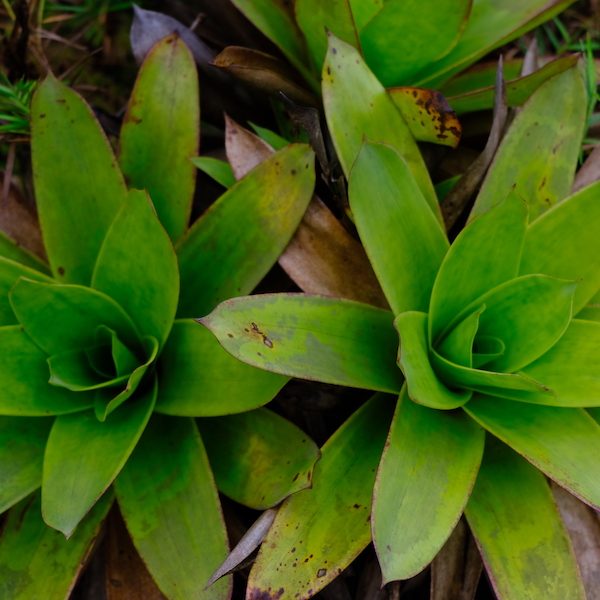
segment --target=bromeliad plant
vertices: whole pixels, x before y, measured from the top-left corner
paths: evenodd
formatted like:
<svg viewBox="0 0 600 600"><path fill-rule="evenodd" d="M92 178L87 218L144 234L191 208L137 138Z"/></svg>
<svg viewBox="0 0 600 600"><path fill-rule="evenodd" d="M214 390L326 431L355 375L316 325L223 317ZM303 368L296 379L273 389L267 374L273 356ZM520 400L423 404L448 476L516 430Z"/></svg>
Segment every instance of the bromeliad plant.
<svg viewBox="0 0 600 600"><path fill-rule="evenodd" d="M364 548L372 536L386 582L408 578L425 568L444 544L464 510L496 591L501 599L586 598L570 544L543 473L595 508L600 507L599 469L600 427L596 421L600 404L600 326L594 308L586 308L600 287L599 267L600 183L569 197L585 115L584 87L575 67L542 85L516 118L477 197L472 219L450 246L429 192L430 186L400 126L391 133L375 125L388 108L387 102L353 51L337 39L330 43L323 84L332 101L325 108L341 163L351 164L363 123L361 110L337 93L350 81L366 80L359 103L372 100L373 119L369 126L382 137L363 141L349 176L350 205L359 234L390 305L391 312L348 300L300 294L256 296L225 301L202 320L231 354L247 363L275 373L378 391L326 444L313 478L313 488L287 500L267 536L249 580L249 598L271 598L269 590L279 590L278 598L308 598L327 584ZM559 116L548 101L559 88L570 95L569 109ZM407 159L396 150L401 143Z"/></svg>
<svg viewBox="0 0 600 600"><path fill-rule="evenodd" d="M210 333L190 320L235 293L248 293L271 267L289 240L311 198L314 184L313 151L305 145L292 145L275 154L229 190L192 227L188 228L196 169L187 158L198 153L199 114L197 74L190 52L176 35L157 44L142 66L127 112L120 140L119 165L91 110L79 96L49 75L34 94L32 109L32 149L36 196L49 267L2 236L0 256L0 371L4 389L0 403L0 511L12 507L0 543L0 597L16 599L65 598L112 502L112 482L131 537L163 593L170 599L227 598L231 591L231 578L202 593L207 579L227 553L227 541L213 476L194 418L242 413L266 404L288 379L246 367L223 351ZM224 493L254 508L266 508L309 484L318 450L299 429L264 408L247 417L238 414L233 424L218 418L202 425L209 433L208 455L215 458L217 484ZM282 438L289 453L287 464L279 459ZM254 481L252 469L260 469L266 480Z"/></svg>

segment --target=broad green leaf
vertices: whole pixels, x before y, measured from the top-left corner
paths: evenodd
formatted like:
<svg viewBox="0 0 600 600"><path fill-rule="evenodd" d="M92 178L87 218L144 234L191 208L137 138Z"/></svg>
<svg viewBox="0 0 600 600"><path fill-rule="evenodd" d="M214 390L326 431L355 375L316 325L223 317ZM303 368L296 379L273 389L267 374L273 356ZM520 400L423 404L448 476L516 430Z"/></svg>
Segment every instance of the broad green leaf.
<svg viewBox="0 0 600 600"><path fill-rule="evenodd" d="M430 348L430 353L434 351L447 360L457 365L470 368L473 367L473 346L476 333L479 326L479 318L481 314L485 309L485 304L475 310L456 326L452 330L434 350Z"/></svg>
<svg viewBox="0 0 600 600"><path fill-rule="evenodd" d="M468 23L459 42L450 53L440 60L432 64L415 77L414 85L437 88L454 74L464 69L493 50L533 29L539 25L553 18L571 4L574 0L531 0L527 2L516 0L474 0Z"/></svg>
<svg viewBox="0 0 600 600"><path fill-rule="evenodd" d="M9 292L21 276L29 279L52 284L53 280L49 277L36 270L2 256L0 256L0 326L17 324L18 322L9 300Z"/></svg>
<svg viewBox="0 0 600 600"><path fill-rule="evenodd" d="M182 236L188 225L195 186L196 172L188 158L198 155L200 124L200 111L198 78L193 56L181 37L176 33L158 42L146 57L140 69L121 128L119 162L129 188L146 189L151 197L160 220L174 243Z"/></svg>
<svg viewBox="0 0 600 600"><path fill-rule="evenodd" d="M49 385L48 381L50 374L47 362L47 355L39 349L20 325L0 327L0 377L4 391L0 396L0 414L24 417L46 416L69 413L85 410L93 404L93 394L72 392L65 389Z"/></svg>
<svg viewBox="0 0 600 600"><path fill-rule="evenodd" d="M438 203L432 183L420 152L406 122L385 89L369 69L357 50L329 33L329 46L323 69L323 98L325 113L334 145L344 173L348 178L352 166L360 150L365 136L372 141L386 143L395 148L407 162L418 186L438 220L442 221Z"/></svg>
<svg viewBox="0 0 600 600"><path fill-rule="evenodd" d="M191 320L179 320L174 323L170 337L161 354L158 368L160 384L158 394L156 412L180 416L218 416L248 411L263 405L270 401L289 379L284 376L260 370L240 362L223 349L212 334L204 327Z"/></svg>
<svg viewBox="0 0 600 600"><path fill-rule="evenodd" d="M65 415L57 418L50 433L44 458L42 511L45 522L51 527L60 531L69 538L83 517L105 492L124 465L139 439L151 415L155 402L157 385L156 381L134 401L129 402L113 413L103 422L98 421L93 411L89 410L75 415Z"/></svg>
<svg viewBox="0 0 600 600"><path fill-rule="evenodd" d="M394 323L400 337L400 344L398 352L398 363L406 379L408 395L412 401L427 407L444 410L455 409L468 402L471 397L472 393L466 390L451 390L442 383L433 369L429 359L429 347L427 333L428 314L412 311L399 314Z"/></svg>
<svg viewBox="0 0 600 600"><path fill-rule="evenodd" d="M544 403L559 406L581 407L600 406L600 323L576 319L572 321L562 337L551 349L534 362L522 369L521 373L536 380L553 389L558 393L556 398Z"/></svg>
<svg viewBox="0 0 600 600"><path fill-rule="evenodd" d="M317 70L321 70L327 51L328 41L326 32L331 31L336 37L346 42L355 48L360 49L360 43L354 21L349 0L330 0L324 3L319 0L296 0L295 7L296 21L306 40Z"/></svg>
<svg viewBox="0 0 600 600"><path fill-rule="evenodd" d="M17 243L0 231L0 258L5 258L16 262L45 275L51 275L48 265L35 255L17 244Z"/></svg>
<svg viewBox="0 0 600 600"><path fill-rule="evenodd" d="M436 275L449 246L446 235L419 190L406 162L394 148L365 140L351 172L348 191L351 207L359 234L394 314L409 310L426 311Z"/></svg>
<svg viewBox="0 0 600 600"><path fill-rule="evenodd" d="M154 579L164 594L171 600L207 599L224 600L230 596L231 578L225 578L205 591L201 591L212 573L228 554L227 538L217 492L204 448L193 419L157 415L152 418L137 447L115 482L119 505L131 537Z"/></svg>
<svg viewBox="0 0 600 600"><path fill-rule="evenodd" d="M461 0L445 3L434 0L387 0L380 12L360 31L360 38L367 63L384 86L389 87L411 83L417 73L445 56L456 46L467 23L473 0Z"/></svg>
<svg viewBox="0 0 600 600"><path fill-rule="evenodd" d="M236 180L232 170L231 166L228 162L209 157L196 157L188 159L193 165L207 174L224 187L228 189L235 184Z"/></svg>
<svg viewBox="0 0 600 600"><path fill-rule="evenodd" d="M530 75L506 82L508 107L522 106L536 90L550 78L572 67L578 61L578 55L555 59ZM457 115L493 108L494 100L493 78L484 89L477 88L472 91L448 99ZM511 79L507 72L507 63L504 63L504 74L506 79ZM494 73L497 66L494 62Z"/></svg>
<svg viewBox="0 0 600 600"><path fill-rule="evenodd" d="M267 37L276 44L312 87L314 91L318 90L318 83L313 73L308 69L309 59L309 52L302 34L295 21L294 5L284 0L232 0L234 5Z"/></svg>
<svg viewBox="0 0 600 600"><path fill-rule="evenodd" d="M278 134L268 129L259 126L249 121L249 124L257 135L271 146L276 151L292 143Z"/></svg>
<svg viewBox="0 0 600 600"><path fill-rule="evenodd" d="M131 190L123 207L110 227L99 254L92 280L92 287L108 295L121 305L142 333L157 338L161 347L167 339L177 307L179 292L179 274L176 254L165 230L159 221L146 191Z"/></svg>
<svg viewBox="0 0 600 600"><path fill-rule="evenodd" d="M118 376L130 373L138 366L139 362L138 358L131 352L131 350L120 341L115 331L101 324L96 331L96 340L101 343L109 347L113 365L113 372Z"/></svg>
<svg viewBox="0 0 600 600"><path fill-rule="evenodd" d="M520 275L542 273L556 277L579 281L573 304L573 314L577 314L600 287L600 271L597 258L600 254L600 203L598 199L600 192L600 181L582 190L547 212L529 226L526 234L520 270Z"/></svg>
<svg viewBox="0 0 600 600"><path fill-rule="evenodd" d="M475 340L472 357L473 363L473 368L478 368L486 364L492 360L503 355L506 349L504 342L497 337L489 336L480 336Z"/></svg>
<svg viewBox="0 0 600 600"><path fill-rule="evenodd" d="M531 221L569 196L573 182L582 140L586 115L587 97L585 88L576 64L562 73L551 78L534 93L515 118L501 143L475 202L471 215L475 216L487 210L499 202L511 187L516 184L516 191L529 203ZM561 107L560 116L556 112L557 105Z"/></svg>
<svg viewBox="0 0 600 600"><path fill-rule="evenodd" d="M53 418L15 417L1 416L0 421L0 482L0 514L9 508L39 487L42 481L42 470L44 451L48 435L53 422Z"/></svg>
<svg viewBox="0 0 600 600"><path fill-rule="evenodd" d="M440 411L420 406L409 399L405 388L401 394L379 468L373 496L373 515L372 524L374 543L383 574L383 583L412 577L421 571L430 563L446 541L461 516L475 480L483 452L485 436L483 430L462 411Z"/></svg>
<svg viewBox="0 0 600 600"><path fill-rule="evenodd" d="M551 348L562 336L571 320L573 297L578 282L561 280L543 275L524 275L501 284L479 297L456 318L454 322L459 322L464 317L485 303L486 309L480 314L478 335L496 337L506 345L504 354L486 365L486 369L502 373L511 373L517 371L538 358Z"/></svg>
<svg viewBox="0 0 600 600"><path fill-rule="evenodd" d="M381 0L350 0L350 4L354 19L356 23L356 26L359 31L363 29L368 22L382 9L382 4Z"/></svg>
<svg viewBox="0 0 600 600"><path fill-rule="evenodd" d="M124 181L107 139L90 109L80 96L49 74L35 92L32 103L31 142L36 199L44 240L53 274L59 282L89 285L97 256L107 231L125 199L127 194Z"/></svg>
<svg viewBox="0 0 600 600"><path fill-rule="evenodd" d="M211 330L225 349L238 359L257 367L287 376L398 394L404 381L395 361L399 341L392 325L394 316L388 311L349 300L299 294L268 294L228 300L220 305L200 322Z"/></svg>
<svg viewBox="0 0 600 600"><path fill-rule="evenodd" d="M20 323L37 345L50 355L75 349L96 346L95 333L97 326L104 325L118 332L119 338L133 350L137 351L140 347L139 335L136 327L120 305L111 298L100 292L84 286L40 283L26 279L20 279L10 292L11 305Z"/></svg>
<svg viewBox="0 0 600 600"><path fill-rule="evenodd" d="M496 59L476 64L465 71L457 75L447 82L442 85L439 90L444 96L450 100L455 97L478 91L488 87L494 87L498 64ZM505 80L510 83L513 80L519 78L522 71L523 63L523 59L503 60L503 71Z"/></svg>
<svg viewBox="0 0 600 600"><path fill-rule="evenodd" d="M315 179L314 166L314 153L308 145L294 144L279 151L265 160L225 193L194 225L177 246L181 272L181 296L177 315L181 318L198 317L210 311L222 300L249 293L256 286L277 260L292 237L312 197Z"/></svg>
<svg viewBox="0 0 600 600"><path fill-rule="evenodd" d="M303 489L310 488L314 466L320 456L320 451L311 439L302 431L284 418L265 408L225 417L198 420L198 425L220 491L236 501L257 510L262 510L275 506L288 496Z"/></svg>
<svg viewBox="0 0 600 600"><path fill-rule="evenodd" d="M267 535L249 577L248 588L257 598L273 589L280 600L305 600L327 586L371 541L370 528L371 498L377 465L381 456L395 404L394 398L379 393L351 416L322 447L322 459L315 466L312 489L298 492L285 501Z"/></svg>
<svg viewBox="0 0 600 600"><path fill-rule="evenodd" d="M40 494L38 493L23 500L9 513L0 542L0 597L12 600L63 600L69 596L90 554L104 520L113 501L113 493L107 493L82 521L78 529L68 541L61 533L50 528L43 521L40 514Z"/></svg>
<svg viewBox="0 0 600 600"><path fill-rule="evenodd" d="M585 595L567 531L561 519L544 476L501 442L488 437L485 451L479 474L465 511L468 522L476 538L494 589L502 600L565 600L585 600Z"/></svg>
<svg viewBox="0 0 600 600"><path fill-rule="evenodd" d="M527 227L528 207L513 189L500 203L469 223L461 232L451 246L442 263L433 287L429 308L430 319L429 326L430 341L435 344L452 321L462 310L491 289L517 276Z"/></svg>
<svg viewBox="0 0 600 600"><path fill-rule="evenodd" d="M596 458L600 455L600 427L587 412L579 408L562 408L535 405L476 394L473 398L463 409L488 430L526 458L549 477L597 510L600 505L600 467Z"/></svg>

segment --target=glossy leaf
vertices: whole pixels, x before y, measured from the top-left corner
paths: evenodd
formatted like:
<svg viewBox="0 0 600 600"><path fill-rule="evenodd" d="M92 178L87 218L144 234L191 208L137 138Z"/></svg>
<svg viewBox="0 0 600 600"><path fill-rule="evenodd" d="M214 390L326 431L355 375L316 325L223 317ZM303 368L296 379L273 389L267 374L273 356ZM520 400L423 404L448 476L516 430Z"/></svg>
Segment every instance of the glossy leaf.
<svg viewBox="0 0 600 600"><path fill-rule="evenodd" d="M478 477L466 510L467 519L481 550L492 585L498 596L504 600L519 600L541 598L552 600L574 599L585 600L585 595L569 538L556 508L548 485L543 475L499 441L489 438L486 443L486 449Z"/></svg>
<svg viewBox="0 0 600 600"><path fill-rule="evenodd" d="M400 337L400 345L398 353L398 363L407 381L407 393L411 400L426 407L444 410L459 408L471 398L472 393L466 390L452 390L442 383L433 369L429 359L429 347L427 335L428 314L412 311L399 314L394 323Z"/></svg>
<svg viewBox="0 0 600 600"><path fill-rule="evenodd" d="M142 333L156 338L161 348L167 338L176 312L179 293L179 274L176 254L164 228L158 220L146 191L131 190L126 202L111 226L100 251L92 279L92 287L108 295L121 305Z"/></svg>
<svg viewBox="0 0 600 600"><path fill-rule="evenodd" d="M359 33L366 61L380 81L387 87L409 83L419 71L445 56L457 44L467 23L472 4L472 0L461 0L450 3L440 3L435 0L388 0L380 11Z"/></svg>
<svg viewBox="0 0 600 600"><path fill-rule="evenodd" d="M207 174L224 187L228 188L235 184L236 180L230 165L225 161L209 157L196 157L194 158L189 158L192 164Z"/></svg>
<svg viewBox="0 0 600 600"><path fill-rule="evenodd" d="M519 274L542 273L556 277L579 281L575 294L573 305L573 314L577 314L600 287L600 272L596 258L600 253L600 236L596 235L600 227L600 204L597 199L600 189L600 182L582 190L546 213L530 225L526 234Z"/></svg>
<svg viewBox="0 0 600 600"><path fill-rule="evenodd" d="M349 198L359 234L394 314L409 310L427 311L436 274L449 247L445 233L427 205L412 176L408 165L399 153L389 146L365 141L352 169L349 184Z"/></svg>
<svg viewBox="0 0 600 600"><path fill-rule="evenodd" d="M272 155L224 194L192 227L177 248L181 271L181 294L178 312L179 317L196 317L205 314L224 299L248 293L256 286L273 265L289 241L310 201L314 186L314 152L304 144L293 144Z"/></svg>
<svg viewBox="0 0 600 600"><path fill-rule="evenodd" d="M323 69L323 98L325 113L334 145L342 168L347 178L358 154L365 135L370 141L388 143L397 150L406 161L418 186L433 212L441 222L437 198L420 152L406 122L385 89L369 69L357 50L329 33L329 46Z"/></svg>
<svg viewBox="0 0 600 600"><path fill-rule="evenodd" d="M133 541L161 590L172 600L205 599L222 599L230 596L231 579L224 579L206 591L201 592L208 578L228 553L227 538L216 490L205 451L193 420L189 418L176 418L158 415L151 420L138 445L115 482L119 505Z"/></svg>
<svg viewBox="0 0 600 600"><path fill-rule="evenodd" d="M103 522L112 503L113 497L112 493L108 493L96 505L84 519L75 534L68 540L59 532L48 527L40 516L40 493L20 501L9 514L0 543L0 597L13 600L29 600L41 598L45 600L61 600L68 598L85 563L90 554Z"/></svg>
<svg viewBox="0 0 600 600"><path fill-rule="evenodd" d="M158 42L147 56L139 72L122 124L119 145L119 162L129 188L146 189L153 200L157 215L174 243L182 236L188 225L195 186L195 170L188 157L198 156L200 123L200 110L197 74L193 56L184 41L175 33Z"/></svg>
<svg viewBox="0 0 600 600"><path fill-rule="evenodd" d="M12 239L0 231L0 258L6 258L11 260L49 276L51 273L48 265L35 255L19 245Z"/></svg>
<svg viewBox="0 0 600 600"><path fill-rule="evenodd" d="M530 75L509 81L506 83L508 105L512 107L523 106L535 91L550 78L572 67L578 60L578 56L568 56L550 62ZM490 85L461 95L450 97L448 100L457 115L493 108L494 98L494 85ZM506 78L510 79L509 60L504 65Z"/></svg>
<svg viewBox="0 0 600 600"><path fill-rule="evenodd" d="M462 128L452 108L442 94L436 91L419 88L403 87L397 87L386 90L402 114L415 140L430 142L455 148L460 142Z"/></svg>
<svg viewBox="0 0 600 600"><path fill-rule="evenodd" d="M32 157L36 198L45 244L54 276L59 282L89 285L95 261L107 231L126 197L125 184L109 144L92 112L79 95L62 84L50 73L34 94L32 105Z"/></svg>
<svg viewBox="0 0 600 600"><path fill-rule="evenodd" d="M371 496L376 471L393 411L394 399L385 395L376 395L343 424L322 448L322 458L316 465L313 477L313 488L293 495L282 506L262 546L249 578L247 598L260 598L270 587L281 600L295 599L306 600L326 586L367 546L371 538L369 529Z"/></svg>
<svg viewBox="0 0 600 600"><path fill-rule="evenodd" d="M160 382L156 410L165 414L183 416L217 416L242 412L254 409L267 403L274 397L288 380L287 377L253 368L237 360L222 348L211 333L204 327L191 320L177 320L174 324L170 337L161 355L158 368Z"/></svg>
<svg viewBox="0 0 600 600"><path fill-rule="evenodd" d="M72 534L79 522L104 493L125 464L141 435L151 415L156 398L156 382L134 401L125 405L108 417L105 422L98 421L92 411L85 411L78 414L61 416L55 421L48 440L44 461L42 511L44 519L48 525L64 533L67 538Z"/></svg>
<svg viewBox="0 0 600 600"><path fill-rule="evenodd" d="M93 404L93 394L80 393L76 394L65 389L48 385L49 373L47 357L23 330L20 325L0 327L0 346L3 350L0 354L0 376L3 387L3 393L0 397L0 414L24 417L35 417L71 413L87 409Z"/></svg>
<svg viewBox="0 0 600 600"><path fill-rule="evenodd" d="M237 502L258 510L275 506L291 494L310 487L314 465L320 457L319 449L306 434L284 418L267 409L260 409L231 416L198 420L198 425L220 491Z"/></svg>
<svg viewBox="0 0 600 600"><path fill-rule="evenodd" d="M415 85L437 88L454 74L466 68L491 51L531 30L554 17L571 4L574 0L534 0L524 3L517 0L475 0L467 25L458 43L451 52L416 76Z"/></svg>
<svg viewBox="0 0 600 600"><path fill-rule="evenodd" d="M550 350L534 362L522 369L522 373L554 389L558 393L555 402L543 402L557 406L582 407L600 406L600 323L576 319L572 321L562 337Z"/></svg>
<svg viewBox="0 0 600 600"><path fill-rule="evenodd" d="M576 65L550 79L533 94L516 117L501 144L473 207L472 216L480 214L499 202L515 183L517 191L529 205L531 222L554 204L560 203L569 195L573 183L586 115L586 94L584 85ZM556 117L556 105L561 105L560 119Z"/></svg>
<svg viewBox="0 0 600 600"><path fill-rule="evenodd" d="M581 408L560 408L548 406L539 406L482 395L476 395L463 409L483 426L526 458L539 469L573 494L597 509L600 504L600 470L596 458L600 449L600 426Z"/></svg>
<svg viewBox="0 0 600 600"><path fill-rule="evenodd" d="M0 326L17 324L18 322L10 303L9 296L9 292L21 277L37 281L48 283L53 283L52 279L35 269L26 266L11 259L0 256Z"/></svg>
<svg viewBox="0 0 600 600"><path fill-rule="evenodd" d="M452 244L441 265L434 284L429 307L430 318L429 327L429 339L434 343L438 340L452 320L467 306L489 290L517 276L528 219L528 207L513 189L500 203L469 223L461 232Z"/></svg>
<svg viewBox="0 0 600 600"><path fill-rule="evenodd" d="M104 325L118 332L119 338L132 349L138 349L140 342L136 327L120 305L108 296L98 291L83 286L40 283L25 279L20 279L10 292L11 304L19 321L36 344L50 355L81 348L95 346L95 334L97 326Z"/></svg>
<svg viewBox="0 0 600 600"><path fill-rule="evenodd" d="M284 375L367 389L399 393L402 383L402 376L395 363L398 340L392 325L393 316L390 312L352 301L299 294L269 294L229 300L221 304L209 315L199 321L213 332L223 347L235 357L251 365Z"/></svg>
<svg viewBox="0 0 600 600"><path fill-rule="evenodd" d="M42 479L42 468L44 451L48 435L53 422L53 418L35 418L9 417L1 416L0 421L0 480L2 484L0 488L0 514L8 509L40 486Z"/></svg>
<svg viewBox="0 0 600 600"><path fill-rule="evenodd" d="M420 406L411 401L405 389L400 397L378 472L374 491L372 524L374 543L383 574L383 583L412 577L425 568L434 558L460 518L475 480L483 452L485 435L483 430L462 411L440 411Z"/></svg>
<svg viewBox="0 0 600 600"><path fill-rule="evenodd" d="M325 4L317 0L296 0L295 7L296 20L306 40L317 70L321 70L327 51L328 42L327 37L327 31L331 31L335 36L360 50L360 43L355 25L349 0L331 0Z"/></svg>

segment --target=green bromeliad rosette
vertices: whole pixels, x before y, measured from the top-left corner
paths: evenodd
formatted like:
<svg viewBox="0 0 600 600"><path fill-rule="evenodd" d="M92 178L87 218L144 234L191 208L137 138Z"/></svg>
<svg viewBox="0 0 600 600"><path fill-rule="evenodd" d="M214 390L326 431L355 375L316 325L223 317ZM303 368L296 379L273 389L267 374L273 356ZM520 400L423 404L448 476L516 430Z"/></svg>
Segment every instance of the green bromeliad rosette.
<svg viewBox="0 0 600 600"><path fill-rule="evenodd" d="M360 127L351 115L363 116L359 104L335 94L341 79L367 77L348 47L337 39L328 59L340 63L324 92L340 111L327 114L338 153L350 164L349 199L356 226L390 306L391 312L349 300L299 294L254 296L225 301L202 321L229 352L246 363L276 373L379 392L328 440L314 474L313 489L286 500L268 535L249 580L249 598L263 598L268 589L281 591L280 600L311 597L339 573L373 538L385 582L412 577L432 561L465 511L497 594L504 600L585 598L573 551L544 474L592 506L600 509L600 427L596 421L600 404L600 323L590 302L600 287L600 183L569 197L583 128L585 99L581 79L573 68L542 85L515 119L477 199L473 218L450 246L418 161L405 160L394 147L381 143L402 133L378 129L376 141L357 142ZM550 99L557 86L570 91L569 111L557 116ZM386 109L379 90L379 96L368 125L373 132Z"/></svg>
<svg viewBox="0 0 600 600"><path fill-rule="evenodd" d="M203 592L207 579L227 554L227 539L216 487L238 501L260 510L309 485L318 450L297 427L264 408L246 416L242 414L269 402L288 378L248 368L225 353L210 334L191 320L231 295L250 292L275 262L292 235L312 196L314 182L313 151L305 145L289 145L228 190L198 221L188 228L196 171L188 158L198 154L199 124L198 82L193 58L180 39L173 35L156 45L142 66L122 128L118 162L87 104L75 93L49 75L36 92L32 104L32 150L36 196L49 266L1 236L0 243L0 372L3 388L0 404L0 510L11 508L0 543L0 598L64 600L110 507L114 489L130 535L162 592L170 599L227 598L231 592L231 577ZM200 423L210 433L206 451L194 417L213 417ZM284 439L289 462L280 461ZM220 415L236 415L233 424Z"/></svg>

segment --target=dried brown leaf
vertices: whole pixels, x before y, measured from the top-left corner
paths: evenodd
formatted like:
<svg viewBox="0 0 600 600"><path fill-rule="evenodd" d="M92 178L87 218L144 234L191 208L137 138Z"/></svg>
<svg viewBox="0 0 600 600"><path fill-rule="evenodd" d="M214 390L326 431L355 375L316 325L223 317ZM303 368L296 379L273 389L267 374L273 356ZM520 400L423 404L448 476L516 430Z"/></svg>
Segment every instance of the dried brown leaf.
<svg viewBox="0 0 600 600"><path fill-rule="evenodd" d="M572 189L572 194L587 186L599 180L600 180L600 146L596 146L587 158L575 177Z"/></svg>

